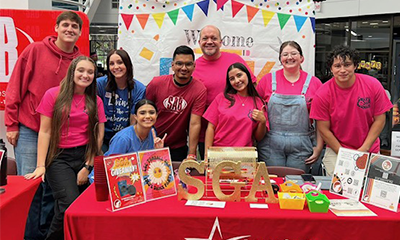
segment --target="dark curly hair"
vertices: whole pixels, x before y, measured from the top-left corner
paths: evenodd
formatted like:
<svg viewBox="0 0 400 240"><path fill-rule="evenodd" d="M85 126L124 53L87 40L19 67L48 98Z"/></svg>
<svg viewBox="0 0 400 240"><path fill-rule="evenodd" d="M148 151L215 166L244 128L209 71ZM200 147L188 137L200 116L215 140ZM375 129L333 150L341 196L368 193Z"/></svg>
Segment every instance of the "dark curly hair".
<svg viewBox="0 0 400 240"><path fill-rule="evenodd" d="M330 70L332 66L335 59L339 57L341 60L345 61L346 59L347 58L353 62L354 66L356 66L357 67L360 61L360 59L359 55L357 51L347 46L338 45L333 48L332 52L328 55L326 65L327 69L329 69Z"/></svg>

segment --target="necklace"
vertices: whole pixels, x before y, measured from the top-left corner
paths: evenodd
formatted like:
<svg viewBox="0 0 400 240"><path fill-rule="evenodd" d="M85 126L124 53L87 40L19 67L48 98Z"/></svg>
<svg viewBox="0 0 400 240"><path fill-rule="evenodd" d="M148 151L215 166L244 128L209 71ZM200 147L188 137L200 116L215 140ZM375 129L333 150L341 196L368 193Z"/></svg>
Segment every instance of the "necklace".
<svg viewBox="0 0 400 240"><path fill-rule="evenodd" d="M239 101L240 99L241 105L243 108L245 105L245 103L247 99L245 96L243 100L242 97L238 94L237 94Z"/></svg>
<svg viewBox="0 0 400 240"><path fill-rule="evenodd" d="M74 98L73 97L73 101L74 103L76 108L77 108L85 97L83 95L80 100L79 99L78 103L76 102Z"/></svg>

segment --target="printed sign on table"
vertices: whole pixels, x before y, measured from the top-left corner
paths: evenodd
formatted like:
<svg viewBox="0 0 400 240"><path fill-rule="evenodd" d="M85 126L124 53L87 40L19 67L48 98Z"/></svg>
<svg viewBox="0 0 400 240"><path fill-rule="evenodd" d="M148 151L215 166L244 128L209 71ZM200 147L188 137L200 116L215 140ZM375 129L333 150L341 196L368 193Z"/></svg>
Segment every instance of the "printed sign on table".
<svg viewBox="0 0 400 240"><path fill-rule="evenodd" d="M369 153L359 151L345 148L340 148L338 154L335 168L331 183L330 192L339 195L346 197L350 199L359 200L361 192L363 181L365 174L368 161Z"/></svg>
<svg viewBox="0 0 400 240"><path fill-rule="evenodd" d="M367 203L396 212L398 211L398 206L400 195L400 159L377 154L373 154L371 157L364 189L362 200L363 202Z"/></svg>
<svg viewBox="0 0 400 240"><path fill-rule="evenodd" d="M145 195L147 201L175 195L177 194L172 165L169 148L160 149L138 152L141 169L143 185L144 185Z"/></svg>
<svg viewBox="0 0 400 240"><path fill-rule="evenodd" d="M143 187L140 175L140 168L138 164L137 156L136 152L131 154L119 155L104 158L106 172L112 209L113 211L122 209L130 207L135 205L141 203L145 202L145 198L144 194Z"/></svg>

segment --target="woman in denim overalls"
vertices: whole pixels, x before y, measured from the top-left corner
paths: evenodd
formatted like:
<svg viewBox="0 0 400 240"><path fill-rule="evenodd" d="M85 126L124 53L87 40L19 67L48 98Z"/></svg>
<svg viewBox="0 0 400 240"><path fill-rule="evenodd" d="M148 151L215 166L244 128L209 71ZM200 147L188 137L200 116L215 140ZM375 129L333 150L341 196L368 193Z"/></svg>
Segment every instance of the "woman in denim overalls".
<svg viewBox="0 0 400 240"><path fill-rule="evenodd" d="M293 41L287 41L282 44L280 48L280 61L283 65L283 69L264 76L258 84L257 89L262 98L268 102L268 116L270 123L270 131L266 134L265 138L258 143L259 160L266 162L266 166L285 166L297 168L309 171L309 166L318 159L323 147L323 142L321 137L317 134L317 143L315 143L316 132L309 118L309 111L312 99L316 91L322 84L318 78L312 76L301 70L301 64L304 60L303 54L300 45Z"/></svg>

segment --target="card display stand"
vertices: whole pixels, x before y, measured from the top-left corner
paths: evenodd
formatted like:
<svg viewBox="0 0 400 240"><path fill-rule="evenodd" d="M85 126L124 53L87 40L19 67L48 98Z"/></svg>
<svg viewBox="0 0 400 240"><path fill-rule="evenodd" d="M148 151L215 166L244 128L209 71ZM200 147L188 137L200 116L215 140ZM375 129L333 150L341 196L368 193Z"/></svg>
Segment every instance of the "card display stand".
<svg viewBox="0 0 400 240"><path fill-rule="evenodd" d="M241 188L241 199L248 195L256 172L258 155L255 147L210 147L207 152L208 164L206 167L205 188L205 193L203 198L208 199L215 199L215 195L213 191L212 185L213 171L218 164L224 161L240 162L241 170L240 174L236 174L232 168L226 168L222 169L219 182L222 192L228 195L233 193L234 189L233 184L243 185ZM262 197L261 193L257 193L258 197Z"/></svg>

